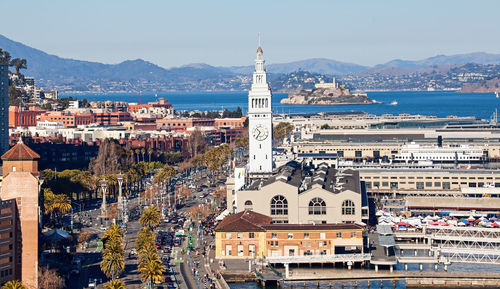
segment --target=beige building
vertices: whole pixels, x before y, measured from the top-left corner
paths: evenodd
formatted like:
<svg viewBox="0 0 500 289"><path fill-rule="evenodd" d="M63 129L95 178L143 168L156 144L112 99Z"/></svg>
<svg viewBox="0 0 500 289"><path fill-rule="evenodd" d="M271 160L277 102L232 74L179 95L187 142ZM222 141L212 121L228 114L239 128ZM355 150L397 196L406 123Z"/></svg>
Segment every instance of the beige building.
<svg viewBox="0 0 500 289"><path fill-rule="evenodd" d="M477 169L473 170L465 169L423 169L419 170L411 169L392 169L359 169L360 180L365 182L367 192L372 193L388 193L405 190L410 191L434 191L459 190L463 188L500 187L500 171L496 170Z"/></svg>
<svg viewBox="0 0 500 289"><path fill-rule="evenodd" d="M273 223L310 224L355 223L361 223L368 215L367 203L362 201L362 191L358 173L351 170L339 171L323 163L317 167L304 167L296 162L291 162L280 168L277 173L267 179L261 180L255 180L240 190L235 191L231 183L228 187L228 204L232 203L234 212L241 212L245 210L251 210L261 214L270 216Z"/></svg>
<svg viewBox="0 0 500 289"><path fill-rule="evenodd" d="M310 141L295 142L291 147L291 149L297 157L307 157L311 155L315 158L319 159L327 157L330 154L335 154L337 158L352 160L371 160L386 157L391 160L395 160L404 162L411 160L405 155L414 153L414 161L433 159L437 161L455 161L454 157L450 159L443 159L450 154L470 154L474 153L475 158L468 159L464 158L464 161L479 161L476 151L483 155L485 160L491 159L500 160L500 142L477 142L471 143L465 142L448 143L441 147L437 146L436 141L432 142L420 142L416 143L398 142L352 142L340 141L332 142ZM419 158L420 155L424 156Z"/></svg>
<svg viewBox="0 0 500 289"><path fill-rule="evenodd" d="M16 200L17 211L18 215L17 217L20 222L20 235L18 230L16 235L19 236L17 245L19 249L15 252L20 252L20 256L14 256L21 259L21 270L20 275L22 283L29 288L38 288L38 243L39 221L40 208L39 207L39 180L38 163L39 155L21 142L19 142L12 148L2 156L3 166L3 178L0 195L1 200ZM19 272L15 272L14 275L19 277Z"/></svg>

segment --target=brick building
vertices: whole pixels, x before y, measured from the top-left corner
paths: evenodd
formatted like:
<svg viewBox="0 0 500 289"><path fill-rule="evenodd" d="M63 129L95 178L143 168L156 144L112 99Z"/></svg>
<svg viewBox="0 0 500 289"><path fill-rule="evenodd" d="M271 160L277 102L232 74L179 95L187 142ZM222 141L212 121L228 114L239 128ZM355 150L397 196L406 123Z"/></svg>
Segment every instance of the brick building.
<svg viewBox="0 0 500 289"><path fill-rule="evenodd" d="M87 113L72 114L67 112L54 111L50 111L40 115L40 121L63 122L65 127L75 127L79 125L87 125L95 122L93 114Z"/></svg>
<svg viewBox="0 0 500 289"><path fill-rule="evenodd" d="M37 107L31 107L27 110L20 108L16 106L9 106L9 127L11 128L36 126L37 122L38 116L46 112L41 110Z"/></svg>
<svg viewBox="0 0 500 289"><path fill-rule="evenodd" d="M131 121L133 120L129 112L100 112L98 113L92 113L93 118L94 118L93 122L97 124L104 125L108 125L117 124L121 122Z"/></svg>
<svg viewBox="0 0 500 289"><path fill-rule="evenodd" d="M223 259L248 259L286 256L290 257L299 256L316 256L352 253L363 253L363 226L356 224L345 224L341 223L329 224L271 224L272 218L252 211L248 210L226 217L216 228L216 258Z"/></svg>
<svg viewBox="0 0 500 289"><path fill-rule="evenodd" d="M214 122L214 126L217 128L235 128L240 127L240 128L244 127L244 124L247 118L248 117L242 117L240 118L225 118L215 119Z"/></svg>
<svg viewBox="0 0 500 289"><path fill-rule="evenodd" d="M211 127L215 126L215 120L207 118L164 118L156 121L158 128L163 129L169 129L179 131L183 131L189 128L194 127Z"/></svg>

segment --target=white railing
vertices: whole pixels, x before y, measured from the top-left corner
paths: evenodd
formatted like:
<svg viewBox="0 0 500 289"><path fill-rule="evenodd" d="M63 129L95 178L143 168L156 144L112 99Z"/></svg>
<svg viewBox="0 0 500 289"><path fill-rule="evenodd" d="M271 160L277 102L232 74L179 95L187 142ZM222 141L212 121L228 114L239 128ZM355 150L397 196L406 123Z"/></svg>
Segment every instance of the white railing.
<svg viewBox="0 0 500 289"><path fill-rule="evenodd" d="M270 256L265 259L270 263L315 263L338 262L358 262L367 261L371 259L371 254L366 253L362 254L347 254L325 255L317 255L295 256Z"/></svg>

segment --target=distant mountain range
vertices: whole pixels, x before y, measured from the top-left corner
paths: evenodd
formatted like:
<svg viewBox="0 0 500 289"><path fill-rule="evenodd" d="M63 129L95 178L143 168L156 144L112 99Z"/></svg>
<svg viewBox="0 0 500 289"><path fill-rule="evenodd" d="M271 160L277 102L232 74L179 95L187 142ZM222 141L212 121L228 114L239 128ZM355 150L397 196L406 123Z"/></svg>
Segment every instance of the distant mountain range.
<svg viewBox="0 0 500 289"><path fill-rule="evenodd" d="M27 76L34 77L40 85L50 88L72 91L86 91L98 89L104 91L116 90L125 91L135 87L139 90L159 91L164 90L236 90L247 89L251 81L252 65L246 66L217 67L201 63L167 69L141 59L128 60L118 64L106 64L58 57L9 39L0 34L0 48L10 52L13 58L26 58L28 62L28 69L23 73ZM309 59L287 63L271 64L267 66L268 71L276 78L283 75L302 70L329 76L386 74L395 75L407 74L417 70L445 70L458 65L473 63L485 65L492 64L500 64L500 54L492 54L481 52L452 55L440 55L420 60L394 60L371 67L321 58Z"/></svg>

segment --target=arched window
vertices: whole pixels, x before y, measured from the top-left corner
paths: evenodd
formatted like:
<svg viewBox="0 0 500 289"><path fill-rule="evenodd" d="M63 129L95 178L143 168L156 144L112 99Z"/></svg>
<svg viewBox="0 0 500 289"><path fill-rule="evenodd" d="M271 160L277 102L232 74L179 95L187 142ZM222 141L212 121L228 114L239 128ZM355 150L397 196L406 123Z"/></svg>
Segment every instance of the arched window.
<svg viewBox="0 0 500 289"><path fill-rule="evenodd" d="M244 207L245 205L245 210L251 210L253 209L253 205L252 201L248 200L246 202L245 200Z"/></svg>
<svg viewBox="0 0 500 289"><path fill-rule="evenodd" d="M342 215L354 215L355 213L355 205L353 201L349 200L345 200L342 204Z"/></svg>
<svg viewBox="0 0 500 289"><path fill-rule="evenodd" d="M287 200L284 196L278 195L274 197L273 197L271 201L271 215L288 215L288 204Z"/></svg>
<svg viewBox="0 0 500 289"><path fill-rule="evenodd" d="M326 215L326 204L324 200L320 198L313 198L309 203L309 215Z"/></svg>

